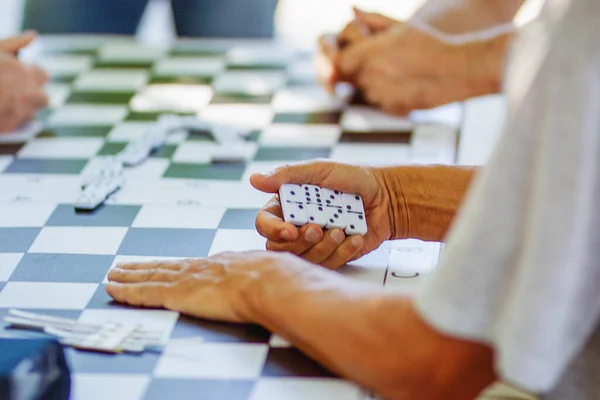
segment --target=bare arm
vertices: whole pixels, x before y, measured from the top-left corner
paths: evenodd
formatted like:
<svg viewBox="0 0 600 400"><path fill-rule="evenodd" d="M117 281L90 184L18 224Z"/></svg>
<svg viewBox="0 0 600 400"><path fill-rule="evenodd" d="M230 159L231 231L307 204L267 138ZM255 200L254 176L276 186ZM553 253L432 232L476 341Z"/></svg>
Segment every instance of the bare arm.
<svg viewBox="0 0 600 400"><path fill-rule="evenodd" d="M288 340L295 346L340 375L355 381L388 399L435 399L472 400L485 387L494 381L492 351L485 346L444 336L427 325L415 311L410 300L402 295L384 292L380 288L367 286L310 265L300 265L290 257L285 269L289 272L265 275L246 291L244 302L248 318L266 327Z"/></svg>
<svg viewBox="0 0 600 400"><path fill-rule="evenodd" d="M399 200L391 202L389 214L392 221L389 226L393 226L392 239L414 238L427 241L442 241L451 225L475 174L478 169L471 167L466 167L434 165L435 166L411 166L391 167L384 169L383 176L385 180L384 185L390 194L389 198Z"/></svg>
<svg viewBox="0 0 600 400"><path fill-rule="evenodd" d="M511 22L521 7L525 2L525 0L429 0L415 13L412 19L427 24L436 29L447 34L460 34L488 29L498 25L507 24Z"/></svg>

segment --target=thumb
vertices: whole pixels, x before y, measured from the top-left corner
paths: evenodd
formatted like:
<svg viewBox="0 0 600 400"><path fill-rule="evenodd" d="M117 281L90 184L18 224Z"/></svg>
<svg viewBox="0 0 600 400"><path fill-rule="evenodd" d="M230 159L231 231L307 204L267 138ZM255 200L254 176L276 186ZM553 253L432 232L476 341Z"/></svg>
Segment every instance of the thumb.
<svg viewBox="0 0 600 400"><path fill-rule="evenodd" d="M0 50L13 54L16 54L18 51L27 46L37 37L37 32L30 31L21 35L8 38L0 41Z"/></svg>
<svg viewBox="0 0 600 400"><path fill-rule="evenodd" d="M312 161L291 165L287 165L280 167L269 173L261 174L253 174L250 178L250 183L257 189L269 193L276 193L282 184L321 184L324 179L328 176L335 167L335 163L327 161Z"/></svg>
<svg viewBox="0 0 600 400"><path fill-rule="evenodd" d="M270 174L255 174L250 177L251 185L259 190L269 193L277 193L282 184L299 184L297 185L310 184L315 185L333 190L338 190L342 192L361 194L367 202L376 193L378 185L373 173L370 168L336 162L329 160L316 160L293 165L288 165L278 168Z"/></svg>
<svg viewBox="0 0 600 400"><path fill-rule="evenodd" d="M366 12L354 7L354 11L356 19L358 22L366 26L374 33L375 33L389 29L393 25L401 22L383 15L378 13L374 13Z"/></svg>

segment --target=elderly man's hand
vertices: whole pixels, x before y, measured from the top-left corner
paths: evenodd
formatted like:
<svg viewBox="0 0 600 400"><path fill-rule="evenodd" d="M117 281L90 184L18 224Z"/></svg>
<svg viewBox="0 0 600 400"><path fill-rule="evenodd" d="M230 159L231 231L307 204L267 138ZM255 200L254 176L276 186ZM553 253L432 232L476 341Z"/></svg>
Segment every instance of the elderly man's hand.
<svg viewBox="0 0 600 400"><path fill-rule="evenodd" d="M290 252L311 262L330 268L337 268L370 252L380 246L383 241L390 239L393 231L390 193L386 187L383 169L362 167L327 161L314 161L280 168L269 175L254 174L251 178L251 184L260 191L276 194L283 183L312 184L343 192L360 194L363 199L368 230L366 236L356 235L347 237L342 229L332 229L325 231L316 224L308 224L299 228L283 220L282 211L277 193L259 213L256 220L256 227L259 233L267 239L267 250Z"/></svg>
<svg viewBox="0 0 600 400"><path fill-rule="evenodd" d="M121 263L111 270L108 276L109 283L106 288L109 295L119 302L135 306L170 309L195 317L227 322L256 323L248 310L248 298L254 291L267 283L265 277L274 278L274 274L283 279L296 279L301 275L317 273L319 269L297 257L288 254L262 251L237 253L224 253L201 259L136 263Z"/></svg>
<svg viewBox="0 0 600 400"><path fill-rule="evenodd" d="M329 34L320 36L318 41L320 50L316 58L316 63L318 74L320 84L328 91L333 92L339 78L338 63L338 59L340 50L350 45L357 43L370 36L376 34L386 31L393 26L401 24L401 22L377 13L368 13L354 8L355 19L348 23L342 31L338 34Z"/></svg>
<svg viewBox="0 0 600 400"><path fill-rule="evenodd" d="M37 111L48 104L48 98L42 87L48 82L48 76L40 67L23 65L16 57L16 53L21 49L29 44L33 38L32 34L24 35L0 41L0 132L10 132L34 118Z"/></svg>
<svg viewBox="0 0 600 400"><path fill-rule="evenodd" d="M338 79L352 84L362 91L363 97L370 103L377 106L390 113L404 115L415 109L427 109L476 96L497 93L500 88L503 60L510 37L506 34L487 41L470 42L458 45L444 42L408 24L402 24L389 29L385 32L365 39L348 47L339 54Z"/></svg>

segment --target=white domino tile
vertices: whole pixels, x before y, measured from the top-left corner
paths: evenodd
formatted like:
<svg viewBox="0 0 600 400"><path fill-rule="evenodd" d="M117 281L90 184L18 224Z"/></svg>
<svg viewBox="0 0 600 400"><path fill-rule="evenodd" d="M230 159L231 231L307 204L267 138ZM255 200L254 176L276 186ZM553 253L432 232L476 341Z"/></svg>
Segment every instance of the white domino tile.
<svg viewBox="0 0 600 400"><path fill-rule="evenodd" d="M153 68L153 73L158 76L167 76L171 77L184 76L197 76L201 77L210 76L214 76L225 69L225 60L221 57L172 57L162 59L156 63Z"/></svg>
<svg viewBox="0 0 600 400"><path fill-rule="evenodd" d="M92 70L80 75L73 83L74 89L80 91L105 92L131 92L139 90L147 83L149 76L148 72L142 69L138 70L108 69L104 69Z"/></svg>
<svg viewBox="0 0 600 400"><path fill-rule="evenodd" d="M185 345L179 344L168 344L154 371L154 376L158 378L218 379L226 379L230 380L243 379L253 380L260 376L268 351L268 345L253 343L204 343L200 345L194 344Z"/></svg>
<svg viewBox="0 0 600 400"><path fill-rule="evenodd" d="M255 229L219 229L215 236L209 251L209 255L220 254L218 253L233 251L239 252L255 250L265 250L266 239L258 234Z"/></svg>
<svg viewBox="0 0 600 400"><path fill-rule="evenodd" d="M204 85L172 84L152 84L138 91L130 102L130 106L134 111L149 112L197 112L207 105L211 99L213 94L211 87Z"/></svg>
<svg viewBox="0 0 600 400"><path fill-rule="evenodd" d="M2 291L0 291L0 308L44 309L72 309L79 310L84 309L95 292L98 286L97 284L85 283L56 283L34 282L8 282Z"/></svg>
<svg viewBox="0 0 600 400"><path fill-rule="evenodd" d="M259 140L260 147L335 147L341 135L341 128L333 124L316 124L312 125L302 124L272 124L264 129L261 134Z"/></svg>
<svg viewBox="0 0 600 400"><path fill-rule="evenodd" d="M151 376L147 375L123 374L114 375L108 374L78 374L76 373L72 375L71 400L105 400L109 399L130 400L141 400L150 383Z"/></svg>
<svg viewBox="0 0 600 400"><path fill-rule="evenodd" d="M263 378L257 382L253 390L250 400L278 400L282 399L291 400L358 400L362 399L362 390L356 385L347 381L330 378L299 378L277 377L275 378Z"/></svg>
<svg viewBox="0 0 600 400"><path fill-rule="evenodd" d="M23 253L0 253L0 281L8 281L8 280L16 267L19 263L23 257Z"/></svg>
<svg viewBox="0 0 600 400"><path fill-rule="evenodd" d="M18 153L19 157L28 158L55 159L86 159L96 155L104 144L103 138L36 138L25 145Z"/></svg>
<svg viewBox="0 0 600 400"><path fill-rule="evenodd" d="M29 250L30 253L48 253L112 255L116 253L127 231L127 228L117 227L44 227L34 242Z"/></svg>
<svg viewBox="0 0 600 400"><path fill-rule="evenodd" d="M48 117L48 124L51 126L70 126L74 125L89 126L110 126L120 122L127 116L128 110L126 106L98 105L67 105L58 109Z"/></svg>
<svg viewBox="0 0 600 400"><path fill-rule="evenodd" d="M79 318L79 322L101 324L112 322L128 324L142 325L147 330L160 332L162 334L161 338L161 342L166 343L178 319L179 313L174 311L160 310L135 309L129 310L101 309L84 309Z"/></svg>
<svg viewBox="0 0 600 400"><path fill-rule="evenodd" d="M56 204L46 203L13 202L11 203L0 203L0 227L42 227L46 222L56 207Z"/></svg>
<svg viewBox="0 0 600 400"><path fill-rule="evenodd" d="M133 222L132 227L141 228L169 228L192 229L216 229L218 226L226 210L226 208L190 206L163 206L143 205Z"/></svg>

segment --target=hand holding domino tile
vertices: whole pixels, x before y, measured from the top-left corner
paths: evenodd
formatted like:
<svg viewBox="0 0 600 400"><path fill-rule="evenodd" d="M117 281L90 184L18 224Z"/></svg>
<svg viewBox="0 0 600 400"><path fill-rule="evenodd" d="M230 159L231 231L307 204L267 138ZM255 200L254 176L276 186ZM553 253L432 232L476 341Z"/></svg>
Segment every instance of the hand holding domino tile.
<svg viewBox="0 0 600 400"><path fill-rule="evenodd" d="M316 161L281 168L268 175L255 174L251 178L252 185L259 190L276 194L259 213L256 222L257 231L267 239L267 249L277 251L287 251L300 256L311 262L318 263L331 268L337 268L374 250L384 241L390 238L392 230L390 224L388 191L383 187L380 169L347 165L326 161Z"/></svg>

